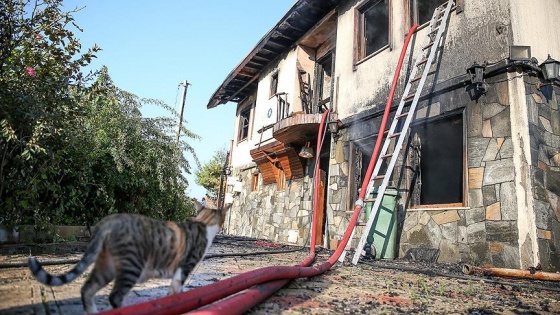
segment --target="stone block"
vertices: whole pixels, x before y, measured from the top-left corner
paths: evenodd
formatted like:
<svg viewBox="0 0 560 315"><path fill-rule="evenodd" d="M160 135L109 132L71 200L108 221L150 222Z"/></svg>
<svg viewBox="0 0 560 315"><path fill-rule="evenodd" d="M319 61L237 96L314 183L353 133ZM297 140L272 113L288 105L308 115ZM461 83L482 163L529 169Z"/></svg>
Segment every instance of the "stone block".
<svg viewBox="0 0 560 315"><path fill-rule="evenodd" d="M497 103L488 103L483 105L482 110L482 118L485 120L490 118L498 114L508 107Z"/></svg>
<svg viewBox="0 0 560 315"><path fill-rule="evenodd" d="M486 207L486 220L501 220L501 211L500 202L496 202L496 203L490 205Z"/></svg>
<svg viewBox="0 0 560 315"><path fill-rule="evenodd" d="M340 170L344 176L348 176L349 174L349 163L345 161L346 162L341 163L340 166Z"/></svg>
<svg viewBox="0 0 560 315"><path fill-rule="evenodd" d="M458 242L462 244L466 244L468 243L467 228L466 226L458 226L457 229L458 235L457 233L457 238Z"/></svg>
<svg viewBox="0 0 560 315"><path fill-rule="evenodd" d="M534 102L539 103L543 103L542 97L538 94L536 93L532 93L530 94L534 101Z"/></svg>
<svg viewBox="0 0 560 315"><path fill-rule="evenodd" d="M492 259L492 264L494 267L503 268L505 267L510 268L519 268L519 255L517 247L515 246L500 244L501 248L500 252L492 252L492 245L490 248Z"/></svg>
<svg viewBox="0 0 560 315"><path fill-rule="evenodd" d="M486 242L487 237L486 236L486 227L484 222L478 222L467 226L467 239L470 244L478 243L482 242Z"/></svg>
<svg viewBox="0 0 560 315"><path fill-rule="evenodd" d="M469 168L468 171L468 185L469 189L477 189L482 188L482 185L484 173L484 168L482 167L477 167L475 168Z"/></svg>
<svg viewBox="0 0 560 315"><path fill-rule="evenodd" d="M509 100L510 102L509 95L509 83L506 81L500 81L502 82L498 82L494 83L494 88L495 86L496 92L497 102L502 105L507 106L509 106Z"/></svg>
<svg viewBox="0 0 560 315"><path fill-rule="evenodd" d="M442 238L441 229L439 225L437 224L432 220L430 220L426 226L426 227L428 231L428 236L430 240L431 247L436 248L438 248L441 240Z"/></svg>
<svg viewBox="0 0 560 315"><path fill-rule="evenodd" d="M513 181L514 179L515 172L513 172L513 159L504 159L497 161L492 161L486 162L486 166L484 172L483 181L483 185L488 185L506 182Z"/></svg>
<svg viewBox="0 0 560 315"><path fill-rule="evenodd" d="M499 198L501 205L501 214L502 220L517 220L518 216L518 211L517 202L514 182L508 182L500 184L500 198Z"/></svg>
<svg viewBox="0 0 560 315"><path fill-rule="evenodd" d="M474 223L481 222L485 220L485 209L482 207L475 207L477 208L473 208L465 210L466 224L470 225Z"/></svg>
<svg viewBox="0 0 560 315"><path fill-rule="evenodd" d="M482 104L478 102L467 106L467 112L466 114L469 119L467 119L467 127L468 137L477 137L481 136L482 132Z"/></svg>
<svg viewBox="0 0 560 315"><path fill-rule="evenodd" d="M560 115L558 110L553 110L551 113L551 121L552 133L557 135L560 134Z"/></svg>
<svg viewBox="0 0 560 315"><path fill-rule="evenodd" d="M483 198L482 189L470 189L468 199L469 197L469 206L472 207L482 207L483 205Z"/></svg>
<svg viewBox="0 0 560 315"><path fill-rule="evenodd" d="M560 168L554 168L548 167L544 175L545 175L544 179L545 183L545 188L553 193L557 195L560 195Z"/></svg>
<svg viewBox="0 0 560 315"><path fill-rule="evenodd" d="M460 218L458 212L455 210L450 210L440 213L436 214L432 216L432 218L438 225L442 225L447 223L454 222L458 221Z"/></svg>
<svg viewBox="0 0 560 315"><path fill-rule="evenodd" d="M540 238L549 240L552 239L552 232L549 230L537 229L537 237Z"/></svg>
<svg viewBox="0 0 560 315"><path fill-rule="evenodd" d="M444 240L448 240L454 243L456 243L458 239L458 227L457 222L451 222L444 224L440 225L441 233L442 237Z"/></svg>
<svg viewBox="0 0 560 315"><path fill-rule="evenodd" d="M498 154L498 158L501 159L512 158L513 156L513 143L511 138L506 138L501 146Z"/></svg>
<svg viewBox="0 0 560 315"><path fill-rule="evenodd" d="M517 227L514 221L486 221L486 237L487 241L492 242L502 242L506 243L515 244L518 242L518 234Z"/></svg>
<svg viewBox="0 0 560 315"><path fill-rule="evenodd" d="M551 223L552 219L551 214L552 214L549 207L549 204L540 200L534 200L535 219L535 223L537 228L545 230L549 230L551 227Z"/></svg>
<svg viewBox="0 0 560 315"><path fill-rule="evenodd" d="M442 240L439 250L439 256L437 260L438 263L455 263L461 260L459 249L456 243L448 240Z"/></svg>
<svg viewBox="0 0 560 315"><path fill-rule="evenodd" d="M329 244L329 249L333 250L337 249L340 242L341 241L333 238L331 238Z"/></svg>
<svg viewBox="0 0 560 315"><path fill-rule="evenodd" d="M486 186L482 186L483 204L485 206L495 203L497 200L498 202L496 190L496 185L490 185Z"/></svg>
<svg viewBox="0 0 560 315"><path fill-rule="evenodd" d="M425 211L421 213L419 219L419 224L423 225L427 225L431 218L431 217L428 212Z"/></svg>
<svg viewBox="0 0 560 315"><path fill-rule="evenodd" d="M491 118L490 117L492 128L492 133L493 137L511 137L511 129L510 110L509 105L506 109L497 114Z"/></svg>
<svg viewBox="0 0 560 315"><path fill-rule="evenodd" d="M417 225L418 223L419 212L415 211L407 213L406 218L404 222L403 229L403 231L407 232L408 231Z"/></svg>
<svg viewBox="0 0 560 315"><path fill-rule="evenodd" d="M482 127L482 137L487 138L491 138L492 136L492 127L491 122L488 118L488 120L483 120Z"/></svg>
<svg viewBox="0 0 560 315"><path fill-rule="evenodd" d="M491 138L471 137L473 138L468 138L467 142L468 150L467 156L468 162L468 167L473 168L480 167L484 156L486 153L486 149Z"/></svg>
<svg viewBox="0 0 560 315"><path fill-rule="evenodd" d="M492 161L496 160L499 150L498 144L496 140L498 139L491 139L489 142L486 152L483 158L483 161Z"/></svg>
<svg viewBox="0 0 560 315"><path fill-rule="evenodd" d="M560 222L560 196L553 193L549 191L547 191L547 194L550 205L552 209L555 214L555 221Z"/></svg>
<svg viewBox="0 0 560 315"><path fill-rule="evenodd" d="M423 245L425 246L430 243L430 239L427 232L427 229L420 225L417 225L417 226L410 230L409 230L407 234L409 243L412 245Z"/></svg>
<svg viewBox="0 0 560 315"><path fill-rule="evenodd" d="M504 244L499 242L489 242L489 248L490 252L494 254L497 253L502 253L504 250Z"/></svg>
<svg viewBox="0 0 560 315"><path fill-rule="evenodd" d="M491 264L491 257L487 242L480 242L478 243L472 244L469 246L470 252L469 250L470 258L471 262L476 265L484 265Z"/></svg>
<svg viewBox="0 0 560 315"><path fill-rule="evenodd" d="M334 156L337 163L341 163L345 161L343 146L344 145L344 141L337 141L335 146L334 147L335 153L334 151Z"/></svg>
<svg viewBox="0 0 560 315"><path fill-rule="evenodd" d="M545 118L541 116L540 115L539 120L540 124L538 125L541 127L546 131L551 133L553 132L551 122L550 120Z"/></svg>
<svg viewBox="0 0 560 315"><path fill-rule="evenodd" d="M538 107L534 100L530 95L526 95L527 109L528 111L529 121L536 124L538 120Z"/></svg>

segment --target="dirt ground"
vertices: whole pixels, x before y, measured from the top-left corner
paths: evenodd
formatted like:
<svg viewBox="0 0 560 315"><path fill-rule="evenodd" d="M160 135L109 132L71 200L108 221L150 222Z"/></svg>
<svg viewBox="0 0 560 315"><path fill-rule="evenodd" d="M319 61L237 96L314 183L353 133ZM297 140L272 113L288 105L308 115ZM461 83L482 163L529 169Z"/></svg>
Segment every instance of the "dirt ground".
<svg viewBox="0 0 560 315"><path fill-rule="evenodd" d="M331 270L317 277L294 280L268 299L247 312L247 314L420 314L560 314L560 283L542 281L466 276L461 273L462 264L446 265L396 260L392 261L366 261L355 266L348 264L337 264ZM0 246L0 314L83 314L79 294L85 275L65 286L51 288L40 284L32 278L27 267L9 267L13 264L24 264L30 252L42 261L78 260L86 243L75 242L40 246L8 245ZM282 265L289 266L297 264L307 256L308 248L289 253L207 258L199 267L192 278L185 286L185 291L261 267ZM243 253L292 249L299 249L260 240L219 235L210 251L214 256L223 253ZM125 299L125 306L166 296L170 280L156 279L136 286ZM98 292L96 301L99 311L110 309L107 298L111 285ZM53 273L62 273L70 269L73 264L61 264L44 267ZM321 250L316 263L322 263L331 256L331 251Z"/></svg>

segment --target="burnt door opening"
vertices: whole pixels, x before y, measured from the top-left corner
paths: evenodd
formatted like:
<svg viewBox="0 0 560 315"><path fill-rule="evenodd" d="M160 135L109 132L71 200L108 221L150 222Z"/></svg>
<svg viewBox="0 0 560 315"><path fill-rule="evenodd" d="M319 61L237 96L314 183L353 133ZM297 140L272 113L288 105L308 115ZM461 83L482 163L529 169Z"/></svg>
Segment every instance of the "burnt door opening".
<svg viewBox="0 0 560 315"><path fill-rule="evenodd" d="M413 206L432 205L447 205L460 206L464 205L464 158L463 125L462 115L455 115L434 121L423 123L412 128L411 150L411 154L409 162L413 171L412 193L411 200Z"/></svg>
<svg viewBox="0 0 560 315"><path fill-rule="evenodd" d="M317 233L315 238L316 244L328 245L328 240L324 243L327 221L326 209L328 192L327 193L328 185L329 174L330 148L330 136L327 132L327 135L324 140L323 146L319 156L320 164L320 169L319 173L320 179L320 186L318 190L317 220L316 225L316 229Z"/></svg>
<svg viewBox="0 0 560 315"><path fill-rule="evenodd" d="M316 65L316 89L315 87L316 95L315 93L316 98L315 102L319 112L323 112L328 109L331 109L331 100L333 89L333 80L332 80L334 72L333 59L333 53L329 53L319 60Z"/></svg>

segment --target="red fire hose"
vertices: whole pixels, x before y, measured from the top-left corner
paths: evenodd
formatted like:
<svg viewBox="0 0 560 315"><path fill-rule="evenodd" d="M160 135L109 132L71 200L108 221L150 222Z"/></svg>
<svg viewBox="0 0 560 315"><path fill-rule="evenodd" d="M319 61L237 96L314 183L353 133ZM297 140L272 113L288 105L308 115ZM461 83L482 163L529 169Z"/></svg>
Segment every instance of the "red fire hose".
<svg viewBox="0 0 560 315"><path fill-rule="evenodd" d="M334 254L325 262L317 266L309 267L315 259L315 224L318 212L314 211L311 234L310 254L298 266L276 266L257 269L211 284L185 292L146 302L105 312L102 314L174 314L182 314L202 307L231 295L231 297L198 310L192 313L207 314L217 314L226 312L230 314L239 314L256 305L279 289L292 279L317 276L330 269L341 255L351 235L361 210L368 183L378 155L383 134L388 118L402 64L412 35L418 26L414 25L410 30L405 40L391 87L377 141L360 191L359 198L345 234ZM320 143L328 111L323 114L320 126L316 152L320 152ZM317 154L315 174L315 186L317 191L319 176L319 159ZM314 202L314 208L318 203L318 195L315 191ZM246 289L246 291L233 296L232 295Z"/></svg>

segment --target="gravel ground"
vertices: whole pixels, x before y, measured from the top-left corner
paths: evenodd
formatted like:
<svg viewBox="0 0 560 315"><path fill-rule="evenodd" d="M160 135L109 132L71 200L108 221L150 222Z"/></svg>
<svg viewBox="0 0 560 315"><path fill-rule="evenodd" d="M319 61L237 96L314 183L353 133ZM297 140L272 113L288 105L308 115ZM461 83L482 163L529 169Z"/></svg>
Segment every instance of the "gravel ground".
<svg viewBox="0 0 560 315"><path fill-rule="evenodd" d="M560 286L558 282L465 276L461 272L462 264L446 265L401 260L381 261L366 260L356 266L339 263L322 275L313 278L295 279L268 299L248 311L247 314L449 314L560 314ZM80 258L85 242L41 245L0 245L0 314L83 314L79 292L85 276L66 286L50 288L40 284L33 279L26 267L7 267L11 264L24 264L30 252L42 261L74 261ZM259 240L219 235L211 249L211 255L199 267L192 278L185 286L185 290L206 285L256 268L279 265L288 266L297 264L307 256L308 250ZM166 296L170 280L154 279L138 285L133 290L125 299L126 306ZM111 285L98 292L96 302L100 311L110 309L107 298ZM290 253L219 257L220 254L266 252L290 249L299 250ZM53 273L62 273L70 269L73 264L60 264L44 267ZM316 263L322 263L330 257L331 251L322 250L318 252Z"/></svg>

